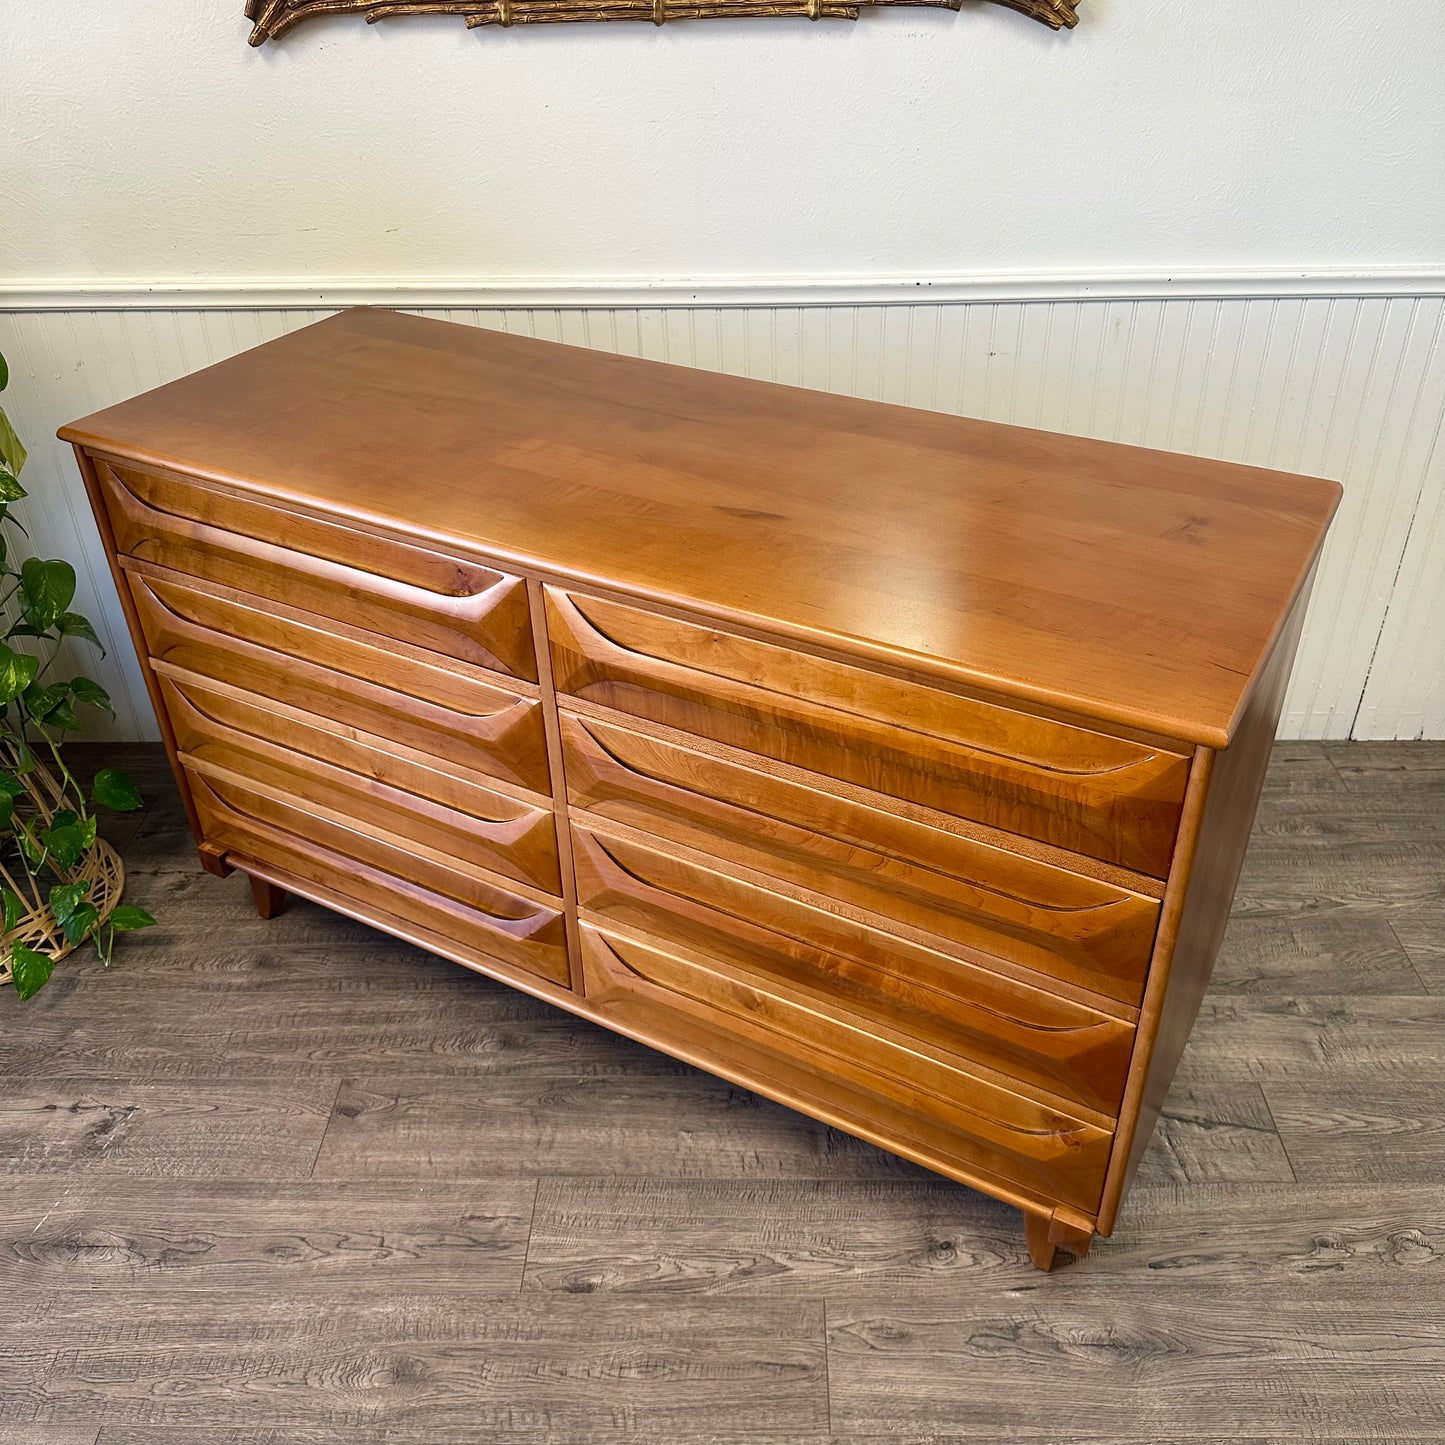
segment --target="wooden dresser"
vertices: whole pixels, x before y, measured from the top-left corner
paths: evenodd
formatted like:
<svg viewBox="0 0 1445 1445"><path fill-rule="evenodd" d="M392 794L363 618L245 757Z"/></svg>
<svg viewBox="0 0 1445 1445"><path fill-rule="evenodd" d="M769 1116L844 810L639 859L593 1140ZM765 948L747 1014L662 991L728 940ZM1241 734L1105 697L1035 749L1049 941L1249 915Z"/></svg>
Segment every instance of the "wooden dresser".
<svg viewBox="0 0 1445 1445"><path fill-rule="evenodd" d="M1320 546L1340 492L1332 483L819 394L378 311L353 310L64 428L78 456L206 868L249 873L263 914L292 891L373 924L1018 1205L1039 1267L1109 1231L1187 1039L1229 913Z"/></svg>

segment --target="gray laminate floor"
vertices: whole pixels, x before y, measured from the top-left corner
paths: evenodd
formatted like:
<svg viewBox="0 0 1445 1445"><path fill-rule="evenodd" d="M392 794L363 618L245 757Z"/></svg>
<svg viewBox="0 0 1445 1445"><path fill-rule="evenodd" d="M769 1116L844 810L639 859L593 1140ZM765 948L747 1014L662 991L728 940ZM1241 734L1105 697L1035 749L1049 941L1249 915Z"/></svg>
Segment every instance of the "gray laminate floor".
<svg viewBox="0 0 1445 1445"><path fill-rule="evenodd" d="M239 1445L244 1442L732 1445L980 1441L1445 1441L1445 744L1280 746L1225 953L1163 1122L1114 1238L1046 1278L1028 1266L1016 1213L824 1127L306 903L268 924L253 916L245 883L201 874L154 753L138 754L156 798L147 815L125 821L133 897L163 920L105 975L91 961L68 965L30 1006L0 991L0 1445Z"/></svg>

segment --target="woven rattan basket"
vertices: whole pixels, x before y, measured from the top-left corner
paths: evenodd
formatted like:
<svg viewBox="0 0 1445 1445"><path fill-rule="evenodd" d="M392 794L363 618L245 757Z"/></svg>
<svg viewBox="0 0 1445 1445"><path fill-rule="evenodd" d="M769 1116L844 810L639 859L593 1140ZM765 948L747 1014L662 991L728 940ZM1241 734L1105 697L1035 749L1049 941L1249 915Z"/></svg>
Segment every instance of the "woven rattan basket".
<svg viewBox="0 0 1445 1445"><path fill-rule="evenodd" d="M125 878L123 864L112 846L98 838L84 856L70 869L55 870L56 878L42 882L31 877L23 868L0 865L0 878L21 900L25 910L15 927L0 936L0 986L12 982L11 956L13 944L20 943L52 959L60 960L78 946L69 942L55 922L47 900L53 882L72 883L86 880L91 885L85 897L97 908L100 924L108 918L122 896ZM49 800L61 801L63 796L59 783L49 772L38 767L26 779L32 786L36 813L47 822L54 809Z"/></svg>

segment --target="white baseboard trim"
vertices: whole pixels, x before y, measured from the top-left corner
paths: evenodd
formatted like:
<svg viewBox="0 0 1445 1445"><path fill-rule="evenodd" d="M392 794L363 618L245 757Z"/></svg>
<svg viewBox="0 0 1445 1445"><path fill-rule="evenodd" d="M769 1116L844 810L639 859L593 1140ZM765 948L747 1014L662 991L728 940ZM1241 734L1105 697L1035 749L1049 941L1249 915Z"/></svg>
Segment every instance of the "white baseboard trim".
<svg viewBox="0 0 1445 1445"><path fill-rule="evenodd" d="M36 311L329 309L363 304L416 309L630 309L709 307L887 306L917 304L1075 301L1432 296L1445 295L1445 266L1407 268L1286 270L1057 273L989 273L936 277L803 275L628 278L514 278L437 280L361 278L48 280L0 282L0 312Z"/></svg>

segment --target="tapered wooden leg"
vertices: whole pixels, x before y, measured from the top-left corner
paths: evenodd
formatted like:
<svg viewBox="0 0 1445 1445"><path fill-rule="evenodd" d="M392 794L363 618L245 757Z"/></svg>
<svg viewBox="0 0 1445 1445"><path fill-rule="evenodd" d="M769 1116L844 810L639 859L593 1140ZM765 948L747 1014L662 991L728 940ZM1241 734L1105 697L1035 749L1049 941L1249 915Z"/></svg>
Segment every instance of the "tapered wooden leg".
<svg viewBox="0 0 1445 1445"><path fill-rule="evenodd" d="M1085 1257L1089 1252L1095 1233L1092 1220L1059 1207L1050 1216L1024 1211L1026 1239L1031 1260L1038 1269L1047 1272L1053 1269L1058 1248L1062 1248L1079 1258Z"/></svg>
<svg viewBox="0 0 1445 1445"><path fill-rule="evenodd" d="M268 920L277 916L283 909L288 896L285 890L258 876L250 875L249 881L256 908L260 917Z"/></svg>
<svg viewBox="0 0 1445 1445"><path fill-rule="evenodd" d="M1025 1211L1024 1217L1026 1240L1031 1260L1037 1269L1047 1272L1053 1268L1057 1248L1050 1238L1051 1218Z"/></svg>
<svg viewBox="0 0 1445 1445"><path fill-rule="evenodd" d="M1053 1215L1049 1233L1051 1243L1066 1250L1081 1259L1087 1256L1093 1241L1095 1231L1092 1222L1080 1216L1075 1216L1059 1208Z"/></svg>

